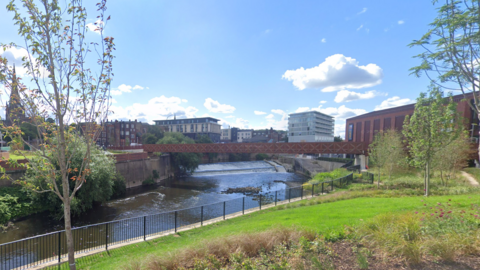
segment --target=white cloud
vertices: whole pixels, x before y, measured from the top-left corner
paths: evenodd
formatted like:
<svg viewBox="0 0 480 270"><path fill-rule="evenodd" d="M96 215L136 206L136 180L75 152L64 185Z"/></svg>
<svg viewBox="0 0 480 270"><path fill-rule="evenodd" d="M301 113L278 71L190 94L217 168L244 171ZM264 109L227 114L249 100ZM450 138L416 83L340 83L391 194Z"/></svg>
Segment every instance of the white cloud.
<svg viewBox="0 0 480 270"><path fill-rule="evenodd" d="M235 116L231 115L227 116L224 118L235 118Z"/></svg>
<svg viewBox="0 0 480 270"><path fill-rule="evenodd" d="M282 115L286 114L283 110L279 109L273 109L270 111L276 114Z"/></svg>
<svg viewBox="0 0 480 270"><path fill-rule="evenodd" d="M89 23L85 26L89 29L88 30L95 32L94 33L100 34L104 25L104 22L100 20L98 20L94 22L96 23Z"/></svg>
<svg viewBox="0 0 480 270"><path fill-rule="evenodd" d="M207 98L205 101L204 105L210 112L219 113L231 113L235 111L235 107L225 104L221 104L217 101L214 100L210 98Z"/></svg>
<svg viewBox="0 0 480 270"><path fill-rule="evenodd" d="M15 64L16 75L20 77L29 76L27 73L29 70L23 67L24 62L23 59L24 57L28 61L30 61L29 57L30 55L26 49L22 48L17 48L13 47L7 48L0 46L0 56L7 59L7 64L11 69ZM39 69L40 71L40 77L44 77L48 76L49 72L41 65ZM33 67L39 65L35 57L31 57Z"/></svg>
<svg viewBox="0 0 480 270"><path fill-rule="evenodd" d="M401 99L400 97L396 96L394 96L394 97L386 99L379 105L375 107L374 111L400 106L409 104L414 103L414 101L407 98Z"/></svg>
<svg viewBox="0 0 480 270"><path fill-rule="evenodd" d="M323 104L327 103L327 101L321 101L318 103Z"/></svg>
<svg viewBox="0 0 480 270"><path fill-rule="evenodd" d="M335 124L334 127L334 134L335 136L339 136L345 139L345 123L341 124Z"/></svg>
<svg viewBox="0 0 480 270"><path fill-rule="evenodd" d="M359 12L356 14L359 15L365 13L367 10L367 8L364 8Z"/></svg>
<svg viewBox="0 0 480 270"><path fill-rule="evenodd" d="M359 26L356 30L357 31L361 30L363 28L363 24Z"/></svg>
<svg viewBox="0 0 480 270"><path fill-rule="evenodd" d="M270 114L264 118L268 119L273 119L275 116L273 114Z"/></svg>
<svg viewBox="0 0 480 270"><path fill-rule="evenodd" d="M359 93L351 91L346 90L342 90L338 92L334 100L337 103L348 102L356 100L366 99L370 99L375 97L378 96L383 96L386 94L380 93L374 90L368 91L364 93Z"/></svg>
<svg viewBox="0 0 480 270"><path fill-rule="evenodd" d="M182 99L181 101L185 103L189 102L188 101L187 99Z"/></svg>
<svg viewBox="0 0 480 270"><path fill-rule="evenodd" d="M110 99L110 100L112 104L114 104L119 103L113 98Z"/></svg>
<svg viewBox="0 0 480 270"><path fill-rule="evenodd" d="M404 24L406 22L402 20L399 20L398 23L400 25Z"/></svg>
<svg viewBox="0 0 480 270"><path fill-rule="evenodd" d="M383 72L381 68L375 64L369 64L365 66L360 66L357 60L350 57L346 57L341 54L335 54L325 59L325 61L318 66L306 69L302 67L296 70L287 70L282 77L283 78L292 81L293 85L300 90L307 88L322 88L322 92L328 92L350 88L356 89L374 86L382 82Z"/></svg>
<svg viewBox="0 0 480 270"><path fill-rule="evenodd" d="M124 93L131 93L133 89L134 90L140 90L144 89L144 87L137 85L136 85L133 87L129 85L123 84L121 84L121 85L116 88L115 87L112 91L111 89L111 95L121 95Z"/></svg>
<svg viewBox="0 0 480 270"><path fill-rule="evenodd" d="M124 107L120 106L110 106L113 113L109 118L111 119L126 120L130 119L132 120L136 119L139 121L152 123L154 120L171 119L173 119L174 114L176 118L190 118L195 117L195 115L199 110L192 106L186 107L181 106L181 98L177 97L165 97L164 95L150 99L146 104L135 103L129 106Z"/></svg>
<svg viewBox="0 0 480 270"><path fill-rule="evenodd" d="M249 127L249 121L241 118L237 118L235 123L235 127L242 128L240 129L245 129Z"/></svg>
<svg viewBox="0 0 480 270"><path fill-rule="evenodd" d="M348 108L344 105L339 106L338 108L334 107L330 107L322 109L323 108L316 108L315 110L326 114L334 117L336 122L338 121L336 120L344 120L351 117L367 113L367 111L363 109L352 109Z"/></svg>
<svg viewBox="0 0 480 270"><path fill-rule="evenodd" d="M295 112L297 113L306 112L310 110L310 108L308 107L299 107Z"/></svg>
<svg viewBox="0 0 480 270"><path fill-rule="evenodd" d="M266 29L264 32L265 34L269 34L272 30L270 29Z"/></svg>
<svg viewBox="0 0 480 270"><path fill-rule="evenodd" d="M262 115L266 114L266 112L258 111L254 111L254 114L257 115Z"/></svg>
<svg viewBox="0 0 480 270"><path fill-rule="evenodd" d="M324 43L326 43L326 41L327 43L326 38L322 38L321 42Z"/></svg>

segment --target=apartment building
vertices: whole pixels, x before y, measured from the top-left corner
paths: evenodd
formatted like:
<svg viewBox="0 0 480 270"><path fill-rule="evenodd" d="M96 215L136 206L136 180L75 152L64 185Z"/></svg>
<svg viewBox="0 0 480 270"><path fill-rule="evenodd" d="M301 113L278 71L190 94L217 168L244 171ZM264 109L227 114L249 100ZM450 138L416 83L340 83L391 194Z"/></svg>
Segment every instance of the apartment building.
<svg viewBox="0 0 480 270"><path fill-rule="evenodd" d="M210 117L202 117L200 118L193 118L166 120L154 120L155 125L162 127L167 132L179 132L195 140L199 138L202 135L208 135L213 142L220 142L221 138L221 125L217 123L220 120Z"/></svg>
<svg viewBox="0 0 480 270"><path fill-rule="evenodd" d="M315 111L308 111L310 112L294 113L289 115L288 126L288 142L334 142L334 117Z"/></svg>

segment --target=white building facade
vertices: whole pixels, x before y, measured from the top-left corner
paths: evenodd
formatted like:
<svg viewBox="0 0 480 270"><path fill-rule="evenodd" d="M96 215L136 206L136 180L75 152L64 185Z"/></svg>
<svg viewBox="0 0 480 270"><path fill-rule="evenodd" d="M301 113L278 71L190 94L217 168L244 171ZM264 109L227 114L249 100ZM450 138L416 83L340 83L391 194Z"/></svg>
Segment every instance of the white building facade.
<svg viewBox="0 0 480 270"><path fill-rule="evenodd" d="M315 111L308 111L310 112L294 113L289 115L288 126L288 142L334 142L334 117Z"/></svg>
<svg viewBox="0 0 480 270"><path fill-rule="evenodd" d="M239 129L237 133L237 142L241 143L242 142L246 139L251 139L252 137L253 129Z"/></svg>

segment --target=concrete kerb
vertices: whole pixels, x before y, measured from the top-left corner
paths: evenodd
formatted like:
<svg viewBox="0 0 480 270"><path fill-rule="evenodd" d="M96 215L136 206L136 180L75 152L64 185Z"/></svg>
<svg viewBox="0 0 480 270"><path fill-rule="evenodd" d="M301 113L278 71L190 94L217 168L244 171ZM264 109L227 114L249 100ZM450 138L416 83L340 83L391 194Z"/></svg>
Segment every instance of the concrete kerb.
<svg viewBox="0 0 480 270"><path fill-rule="evenodd" d="M202 227L201 222L196 223L180 227L177 228L177 232L173 229L166 232L154 234L147 235L146 240L141 237L140 238L124 242L117 244L113 243L109 243L108 250L117 249L125 246L143 242L151 240L189 230ZM29 267L27 266L23 266L15 269L41 269L62 264L68 261L67 255L61 258L60 263L58 261L58 257L52 257L53 261L41 265ZM289 201L278 201L276 206L274 202L267 205L263 205L261 210L268 209L277 206L310 199L317 196L326 194L327 193L319 194L313 196L309 195L303 198L294 198ZM107 251L102 247L98 247L100 248L75 254L75 258L78 259L84 257L93 255ZM260 207L256 207L244 211L243 215L241 211L239 212L233 213L225 216L225 220L234 218L238 217L255 212L260 211ZM203 226L209 225L223 221L224 221L223 217L203 221Z"/></svg>

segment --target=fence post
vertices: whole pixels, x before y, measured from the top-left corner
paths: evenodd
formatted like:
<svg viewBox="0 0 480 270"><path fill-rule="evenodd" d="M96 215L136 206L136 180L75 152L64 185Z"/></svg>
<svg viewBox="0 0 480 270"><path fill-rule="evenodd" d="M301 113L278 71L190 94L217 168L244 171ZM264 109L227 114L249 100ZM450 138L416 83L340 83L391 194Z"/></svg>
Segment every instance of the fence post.
<svg viewBox="0 0 480 270"><path fill-rule="evenodd" d="M144 241L146 241L146 216L144 216Z"/></svg>
<svg viewBox="0 0 480 270"><path fill-rule="evenodd" d="M225 221L225 215L226 205L226 201L224 201L223 206L223 218Z"/></svg>
<svg viewBox="0 0 480 270"><path fill-rule="evenodd" d="M104 224L106 225L106 231L105 229L106 233L106 250L108 250L108 237L109 239L108 234L108 228L109 226L108 225L109 223Z"/></svg>
<svg viewBox="0 0 480 270"><path fill-rule="evenodd" d="M61 260L61 231L57 233L58 237L58 261L60 264Z"/></svg>
<svg viewBox="0 0 480 270"><path fill-rule="evenodd" d="M262 206L261 202L263 201L261 201L262 197L260 193L259 198L259 208L261 211L261 206Z"/></svg>
<svg viewBox="0 0 480 270"><path fill-rule="evenodd" d="M201 206L201 226L203 226L203 206Z"/></svg>
<svg viewBox="0 0 480 270"><path fill-rule="evenodd" d="M177 211L175 211L175 234L177 231Z"/></svg>
<svg viewBox="0 0 480 270"><path fill-rule="evenodd" d="M312 198L314 196L314 192L315 184L313 184L312 187Z"/></svg>
<svg viewBox="0 0 480 270"><path fill-rule="evenodd" d="M242 213L244 216L245 204L245 197L243 197L242 209Z"/></svg>
<svg viewBox="0 0 480 270"><path fill-rule="evenodd" d="M275 191L275 207L277 204L277 191Z"/></svg>
<svg viewBox="0 0 480 270"><path fill-rule="evenodd" d="M291 200L291 189L289 187L289 203Z"/></svg>

